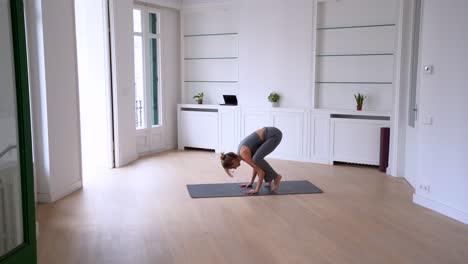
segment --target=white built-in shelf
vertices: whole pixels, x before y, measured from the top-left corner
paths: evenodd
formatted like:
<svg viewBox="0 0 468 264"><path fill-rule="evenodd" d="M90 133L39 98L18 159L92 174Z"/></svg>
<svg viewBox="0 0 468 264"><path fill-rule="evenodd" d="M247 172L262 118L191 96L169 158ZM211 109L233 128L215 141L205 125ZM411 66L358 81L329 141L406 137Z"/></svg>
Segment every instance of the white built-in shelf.
<svg viewBox="0 0 468 264"><path fill-rule="evenodd" d="M239 106L229 106L225 105L207 104L178 104L178 107L183 108L188 108L205 109L213 109L228 108L232 109L237 108L239 108Z"/></svg>
<svg viewBox="0 0 468 264"><path fill-rule="evenodd" d="M390 112L380 111L371 111L361 110L363 111L340 109L313 109L312 112L317 113L330 114L343 115L364 116L375 116L390 117L391 113Z"/></svg>
<svg viewBox="0 0 468 264"><path fill-rule="evenodd" d="M378 27L388 27L395 26L395 24L381 24L377 25L358 25L348 26L330 27L325 27L317 28L317 30L326 30L343 29L360 28Z"/></svg>
<svg viewBox="0 0 468 264"><path fill-rule="evenodd" d="M218 109L219 105L211 104L178 104L179 107L191 108L195 108L212 109Z"/></svg>
<svg viewBox="0 0 468 264"><path fill-rule="evenodd" d="M234 59L238 59L238 57L213 57L211 58L184 58L184 60L223 60Z"/></svg>
<svg viewBox="0 0 468 264"><path fill-rule="evenodd" d="M337 84L392 84L392 82L339 82L323 81L319 81L315 83L322 84L320 83Z"/></svg>
<svg viewBox="0 0 468 264"><path fill-rule="evenodd" d="M196 34L184 35L184 37L201 37L214 36L231 35L236 35L239 33L211 33L209 34Z"/></svg>
<svg viewBox="0 0 468 264"><path fill-rule="evenodd" d="M380 54L319 54L315 56L320 57L338 57L355 56L392 56L395 54L391 53L382 53Z"/></svg>
<svg viewBox="0 0 468 264"><path fill-rule="evenodd" d="M393 107L392 102L395 79L395 64L394 57L397 52L396 41L398 28L397 23L398 4L396 0L356 0L354 1L320 1L317 6L315 60L314 100L313 111L341 115L374 116L389 117ZM355 105L354 96L358 93L364 93L367 97L364 107L372 111L361 111L351 110Z"/></svg>
<svg viewBox="0 0 468 264"><path fill-rule="evenodd" d="M188 80L184 81L184 82L189 83L237 83L237 81L186 81Z"/></svg>

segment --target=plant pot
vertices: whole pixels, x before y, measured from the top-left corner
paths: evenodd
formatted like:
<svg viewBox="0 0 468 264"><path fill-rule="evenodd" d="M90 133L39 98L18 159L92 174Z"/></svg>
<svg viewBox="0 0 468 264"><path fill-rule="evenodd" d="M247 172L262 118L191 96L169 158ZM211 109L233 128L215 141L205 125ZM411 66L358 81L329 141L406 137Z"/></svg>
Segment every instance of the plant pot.
<svg viewBox="0 0 468 264"><path fill-rule="evenodd" d="M357 109L358 111L362 111L362 105L357 105Z"/></svg>
<svg viewBox="0 0 468 264"><path fill-rule="evenodd" d="M198 105L199 104L203 104L203 100L197 100Z"/></svg>
<svg viewBox="0 0 468 264"><path fill-rule="evenodd" d="M279 102L271 102L272 107L279 107Z"/></svg>

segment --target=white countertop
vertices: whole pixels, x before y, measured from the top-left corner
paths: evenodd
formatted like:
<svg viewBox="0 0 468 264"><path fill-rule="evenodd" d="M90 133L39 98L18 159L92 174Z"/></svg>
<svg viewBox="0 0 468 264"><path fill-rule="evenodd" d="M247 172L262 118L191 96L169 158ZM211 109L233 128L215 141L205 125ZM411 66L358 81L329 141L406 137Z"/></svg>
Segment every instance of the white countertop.
<svg viewBox="0 0 468 264"><path fill-rule="evenodd" d="M260 111L265 111L288 112L305 112L310 111L311 113L324 114L354 115L367 116L378 116L391 117L391 112L372 111L368 111L364 110L362 111L342 109L325 109L303 108L295 108L273 107L243 107L246 109ZM242 106L229 106L225 105L205 104L178 104L178 107L183 108L213 109L228 108L240 109Z"/></svg>

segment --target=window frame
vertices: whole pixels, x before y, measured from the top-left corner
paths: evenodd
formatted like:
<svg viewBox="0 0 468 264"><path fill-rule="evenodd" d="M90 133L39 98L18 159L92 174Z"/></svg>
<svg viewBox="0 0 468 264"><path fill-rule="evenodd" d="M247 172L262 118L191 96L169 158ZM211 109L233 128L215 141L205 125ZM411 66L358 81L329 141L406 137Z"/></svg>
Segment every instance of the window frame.
<svg viewBox="0 0 468 264"><path fill-rule="evenodd" d="M133 31L133 37L138 36L142 37L143 75L143 85L144 89L143 93L144 103L144 127L136 127L136 130L141 130L162 127L164 123L163 116L163 103L162 99L163 95L162 82L162 60L161 43L162 39L161 30L161 11L158 9L140 5L134 5L133 10L139 10L141 13L141 33ZM151 59L150 55L151 53L150 48L151 50L150 42L153 38L157 41L156 51L157 63L156 67L157 83L156 91L158 96L157 101L157 106L158 124L153 126L153 110L151 80ZM150 33L150 14L156 14L156 34Z"/></svg>

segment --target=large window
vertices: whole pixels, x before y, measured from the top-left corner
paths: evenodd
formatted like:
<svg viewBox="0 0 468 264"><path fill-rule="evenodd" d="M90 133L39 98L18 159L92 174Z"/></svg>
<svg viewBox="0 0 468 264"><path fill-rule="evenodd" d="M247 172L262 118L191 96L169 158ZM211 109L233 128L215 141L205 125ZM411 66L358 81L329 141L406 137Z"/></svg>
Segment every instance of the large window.
<svg viewBox="0 0 468 264"><path fill-rule="evenodd" d="M160 67L160 25L159 12L141 7L137 7L133 9L134 49L135 91L135 107L136 129L142 129L161 125L161 106Z"/></svg>

